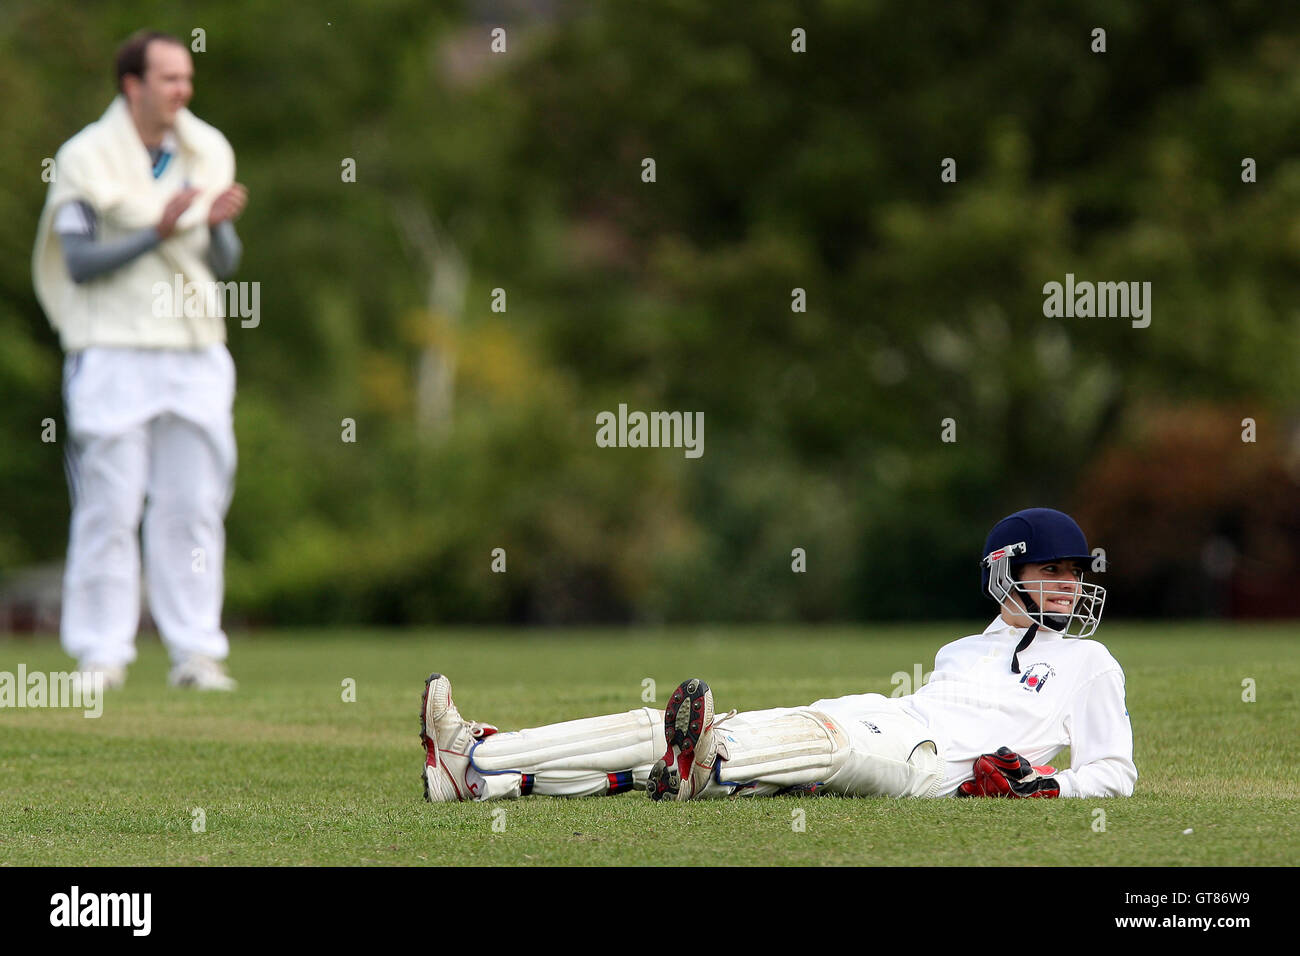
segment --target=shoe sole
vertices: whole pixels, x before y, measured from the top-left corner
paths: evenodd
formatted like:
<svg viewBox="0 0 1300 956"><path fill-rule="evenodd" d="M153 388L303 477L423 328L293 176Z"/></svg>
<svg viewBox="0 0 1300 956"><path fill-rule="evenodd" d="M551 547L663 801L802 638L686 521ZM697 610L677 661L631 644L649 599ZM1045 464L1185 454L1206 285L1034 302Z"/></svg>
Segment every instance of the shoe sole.
<svg viewBox="0 0 1300 956"><path fill-rule="evenodd" d="M433 683L445 677L438 673L433 673L426 680L422 699L420 739L426 750L426 761L422 776L422 783L425 800L431 802L463 801L467 798L439 754L439 749L435 728L431 734L430 724L435 720L430 713L430 691ZM445 783L441 795L436 798L429 780L430 771L434 772L440 782ZM447 708L453 707L450 685L448 680L447 695Z"/></svg>
<svg viewBox="0 0 1300 956"><path fill-rule="evenodd" d="M651 769L647 785L647 793L651 800L679 799L683 781L683 764L688 774L698 742L713 721L713 703L710 688L702 679L688 679L675 689L665 709L664 727L666 750L664 757L658 760Z"/></svg>
<svg viewBox="0 0 1300 956"><path fill-rule="evenodd" d="M434 802L431 794L428 776L428 767L440 768L437 756L437 747L435 738L431 737L428 732L429 716L428 712L429 692L431 684L443 676L438 673L433 673L426 679L422 699L420 725L420 738L426 752L426 763L421 775L424 797L427 802Z"/></svg>

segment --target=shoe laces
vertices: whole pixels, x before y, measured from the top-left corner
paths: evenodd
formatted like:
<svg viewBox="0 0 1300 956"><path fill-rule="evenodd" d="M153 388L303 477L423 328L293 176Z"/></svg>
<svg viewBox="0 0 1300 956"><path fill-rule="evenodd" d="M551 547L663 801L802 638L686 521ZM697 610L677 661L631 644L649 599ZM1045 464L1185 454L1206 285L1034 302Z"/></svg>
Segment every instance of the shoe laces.
<svg viewBox="0 0 1300 956"><path fill-rule="evenodd" d="M715 729L728 720L736 716L738 712L735 708L720 717L715 717L709 728L710 730Z"/></svg>
<svg viewBox="0 0 1300 956"><path fill-rule="evenodd" d="M729 755L728 749L723 741L715 737L713 740L715 759L714 767L716 772L718 761L728 759ZM715 717L707 729L711 732L715 730L728 720L736 716L737 710L734 709L723 715Z"/></svg>

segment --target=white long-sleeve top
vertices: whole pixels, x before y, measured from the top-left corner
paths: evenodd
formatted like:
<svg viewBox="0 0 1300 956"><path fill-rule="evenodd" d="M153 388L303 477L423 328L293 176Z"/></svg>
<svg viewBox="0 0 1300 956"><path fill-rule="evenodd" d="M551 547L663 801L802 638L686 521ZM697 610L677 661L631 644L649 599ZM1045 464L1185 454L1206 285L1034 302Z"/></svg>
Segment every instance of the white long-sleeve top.
<svg viewBox="0 0 1300 956"><path fill-rule="evenodd" d="M1035 765L1045 765L1067 746L1071 749L1071 769L1056 772L1062 797L1131 796L1138 775L1133 759L1132 729L1125 701L1124 671L1102 643L1069 637L1041 628L1029 646L1019 654L1019 674L1011 671L1012 655L1027 630L1006 624L999 616L982 634L969 636L946 645L937 653L932 677L916 692L900 699L903 708L925 724L935 736L947 765L941 795L951 795L961 783L973 777L972 761L1005 745Z"/></svg>

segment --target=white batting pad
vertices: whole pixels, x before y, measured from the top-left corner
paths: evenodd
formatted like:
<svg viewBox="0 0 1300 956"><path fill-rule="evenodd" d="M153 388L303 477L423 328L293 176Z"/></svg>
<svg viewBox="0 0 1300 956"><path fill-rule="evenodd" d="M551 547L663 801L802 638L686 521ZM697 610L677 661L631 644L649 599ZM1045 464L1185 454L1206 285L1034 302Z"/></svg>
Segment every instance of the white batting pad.
<svg viewBox="0 0 1300 956"><path fill-rule="evenodd" d="M849 744L843 729L828 715L806 708L780 708L738 714L725 720L714 731L723 761L720 769L721 787L715 778L700 796L726 796L735 785L762 784L764 793L785 787L824 782L839 770L848 756Z"/></svg>
<svg viewBox="0 0 1300 956"><path fill-rule="evenodd" d="M608 773L640 769L642 785L647 772L665 748L662 711L640 708L623 713L587 718L493 735L476 746L472 753L472 764L483 774L510 772L532 774L564 770Z"/></svg>

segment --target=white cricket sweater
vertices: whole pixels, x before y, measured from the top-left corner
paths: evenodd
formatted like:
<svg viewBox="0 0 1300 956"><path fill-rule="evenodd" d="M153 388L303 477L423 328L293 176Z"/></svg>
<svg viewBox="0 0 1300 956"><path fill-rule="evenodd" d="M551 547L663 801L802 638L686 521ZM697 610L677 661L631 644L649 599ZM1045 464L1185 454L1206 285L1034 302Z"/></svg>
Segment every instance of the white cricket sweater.
<svg viewBox="0 0 1300 956"><path fill-rule="evenodd" d="M1071 768L1055 773L1063 797L1131 796L1138 773L1133 761L1132 729L1125 701L1125 681L1122 669L1103 644L1093 640L1071 638L1040 628L1031 644L1019 654L1020 673L1011 672L1012 655L1027 629L1009 626L999 617L981 634L965 637L939 649L931 679L913 694L899 699L905 709L929 728L940 745L947 767L940 795L951 795L964 780L972 779L972 761L1005 745L1037 766L1048 763L1067 745L1071 751Z"/></svg>
<svg viewBox="0 0 1300 956"><path fill-rule="evenodd" d="M223 134L183 109L173 130L179 148L162 177L153 178L149 154L134 126L124 100L119 95L99 120L84 128L61 147L56 156L55 171L40 222L33 257L33 281L37 295L66 352L73 352L94 346L200 349L225 341L224 311L215 295L215 280L206 258L209 241L208 216L213 200L233 182L235 156ZM55 214L70 201L86 202L96 213L101 238L108 241L158 223L168 199L188 184L201 192L178 221L175 232L148 252L106 275L77 285L69 275L53 225Z"/></svg>

